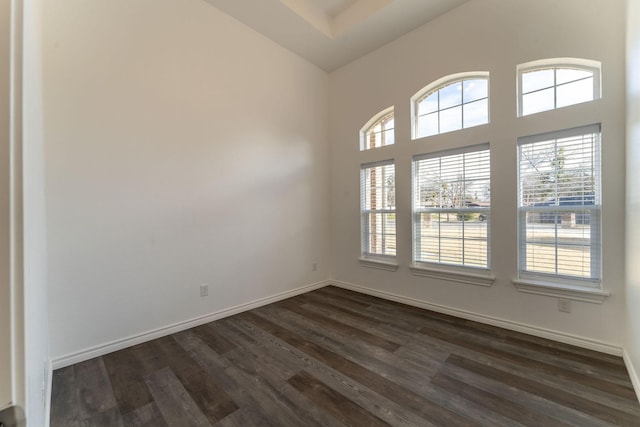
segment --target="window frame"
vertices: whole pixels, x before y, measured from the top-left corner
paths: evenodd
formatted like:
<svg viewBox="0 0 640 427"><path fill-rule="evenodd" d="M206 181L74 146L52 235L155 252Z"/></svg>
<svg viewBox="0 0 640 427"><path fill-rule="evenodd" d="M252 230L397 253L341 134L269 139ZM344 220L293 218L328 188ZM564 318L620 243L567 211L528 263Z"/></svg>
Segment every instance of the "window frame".
<svg viewBox="0 0 640 427"><path fill-rule="evenodd" d="M388 146L395 145L395 124L394 105L381 111L373 116L360 130L360 151L365 151L375 149L377 149ZM371 130L380 124L384 126L384 123L388 123L391 119L394 121L394 127L390 129L385 129L381 131L381 138L384 142L386 138L386 132L392 131L394 136L394 141L389 144L384 144L374 147L368 147L368 135Z"/></svg>
<svg viewBox="0 0 640 427"><path fill-rule="evenodd" d="M577 58L551 58L519 64L517 67L517 117L525 117L548 111L553 111L558 109L586 103L602 98L601 79L601 62L592 60ZM557 88L564 85L574 82L578 80L557 84L556 79L558 69L572 69L586 71L593 73L593 97L591 100L565 105L558 107ZM554 91L554 108L548 109L526 114L523 113L524 105L523 97L524 95L552 88ZM554 85L538 89L534 91L523 93L523 76L528 73L532 72L545 70L546 69L554 69Z"/></svg>
<svg viewBox="0 0 640 427"><path fill-rule="evenodd" d="M517 146L517 239L518 279L514 281L516 284L533 285L551 288L571 288L583 291L601 291L602 287L602 155L602 133L600 124L593 124L584 126L532 135L518 138ZM537 206L522 206L521 161L521 147L524 145L555 141L566 138L586 136L594 134L594 186L593 205L572 205L563 207L559 204L541 207ZM546 212L556 216L559 211L589 210L590 216L590 259L591 277L587 278L572 275L526 270L527 252L527 221L526 216L528 212ZM554 248L559 248L557 230L554 239ZM561 197L556 190L554 194L556 200ZM556 253L556 271L558 262ZM553 224L558 224L556 219Z"/></svg>
<svg viewBox="0 0 640 427"><path fill-rule="evenodd" d="M412 140L431 137L474 127L485 125L490 123L490 112L491 108L490 101L490 73L487 71L476 71L474 72L465 72L448 75L441 78L430 83L415 93L411 98L411 116L412 120L411 129L411 136ZM435 112L439 113L458 106L462 106L485 99L487 100L487 122L467 127L464 126L464 107L461 111L461 128L452 130L440 131L440 118L438 118L438 132L436 133L422 136L418 134L419 130L419 104L425 99L435 92L454 84L470 80L486 80L487 84L487 97L474 100L470 102L465 102L462 98L461 103L441 109L439 105Z"/></svg>
<svg viewBox="0 0 640 427"><path fill-rule="evenodd" d="M491 152L489 143L484 143L442 151L416 155L412 157L411 169L412 177L412 205L411 209L412 233L412 266L415 274L422 275L417 270L424 270L450 272L468 276L466 280L457 280L477 284L490 285L493 281L487 274L491 269L491 201L488 206L484 206L456 208L424 208L416 206L417 196L419 190L417 168L418 162L430 159L441 159L446 157L476 153L486 151L488 156L489 168L487 172L487 176L489 183L489 195L491 184ZM428 213L448 213L456 215L462 214L464 227L466 213L484 213L486 228L486 266L481 266L465 264L463 255L463 264L444 262L436 262L419 259L419 252L418 248L420 244L421 214ZM479 283L469 282L469 278L479 278L490 279ZM461 241L464 249L465 237ZM461 166L466 170L466 163ZM440 242L440 234L438 230L438 237Z"/></svg>
<svg viewBox="0 0 640 427"><path fill-rule="evenodd" d="M393 167L394 182L393 189L395 198L396 185L395 181L396 167L394 159L389 159L360 165L360 212L361 244L360 248L361 256L360 261L373 261L392 266L397 258L397 216L393 220L394 227L395 231L393 235L396 240L396 247L393 254L373 252L369 251L370 245L370 239L372 234L370 228L370 222L367 218L372 214L393 215L397 215L397 208L396 203L394 203L393 208L372 209L366 207L366 191L367 187L365 181L367 175L366 170L375 168L389 166ZM382 235L387 237L388 233L383 230ZM383 221L382 229L386 228L386 222ZM381 245L386 246L384 242Z"/></svg>

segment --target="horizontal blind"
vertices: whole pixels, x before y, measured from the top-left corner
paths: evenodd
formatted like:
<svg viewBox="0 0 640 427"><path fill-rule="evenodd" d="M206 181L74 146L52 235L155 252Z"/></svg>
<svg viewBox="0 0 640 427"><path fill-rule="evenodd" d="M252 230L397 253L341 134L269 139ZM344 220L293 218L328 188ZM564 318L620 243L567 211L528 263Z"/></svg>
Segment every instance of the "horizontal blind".
<svg viewBox="0 0 640 427"><path fill-rule="evenodd" d="M520 139L519 144L519 195L520 271L525 272L595 280L600 278L600 257L601 249L600 226L601 195L600 178L600 139L599 126L590 126Z"/></svg>
<svg viewBox="0 0 640 427"><path fill-rule="evenodd" d="M490 207L490 153L488 143L451 154L451 152L414 157L413 168L413 213L414 235L414 261L487 268L489 264L488 230Z"/></svg>
<svg viewBox="0 0 640 427"><path fill-rule="evenodd" d="M361 166L361 216L362 238L362 252L366 255L378 255L395 256L396 251L395 184L395 166L392 160Z"/></svg>
<svg viewBox="0 0 640 427"><path fill-rule="evenodd" d="M447 155L436 155L418 156L414 161L414 208L419 209L425 208L432 209L462 209L472 207L490 207L490 153L487 145L483 144L470 151Z"/></svg>
<svg viewBox="0 0 640 427"><path fill-rule="evenodd" d="M370 165L363 165L361 172L361 185L362 209L367 211L376 210L384 210L395 209L395 167L392 160Z"/></svg>

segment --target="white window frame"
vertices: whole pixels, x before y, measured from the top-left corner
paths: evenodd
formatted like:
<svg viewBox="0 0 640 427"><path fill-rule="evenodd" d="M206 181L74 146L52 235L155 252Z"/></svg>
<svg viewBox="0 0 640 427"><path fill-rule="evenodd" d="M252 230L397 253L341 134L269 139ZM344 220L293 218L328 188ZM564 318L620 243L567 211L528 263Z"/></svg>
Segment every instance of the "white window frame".
<svg viewBox="0 0 640 427"><path fill-rule="evenodd" d="M395 143L395 126L394 107L392 106L385 109L372 117L360 130L360 151L375 149L396 144ZM370 133L377 125L381 125L382 129L380 133L382 144L378 146L370 147ZM390 143L387 142L386 132L390 131L394 134L394 141ZM394 119L394 128L385 129L385 124Z"/></svg>
<svg viewBox="0 0 640 427"><path fill-rule="evenodd" d="M397 247L393 254L382 252L373 252L369 250L371 236L378 233L371 233L369 219L371 214L396 215L396 207L394 202L393 208L386 207L378 208L371 208L366 206L367 188L370 187L370 183L366 183L368 169L390 166L393 166L394 182L394 198L395 196L395 176L396 172L394 159L360 165L360 205L361 239L361 264L371 267L390 270L394 270L398 267L395 262L397 255ZM385 220L382 224L382 238L390 234L385 232L387 225ZM397 222L395 217L394 222L395 233L393 234L397 245ZM382 247L385 248L386 244L382 241ZM376 188L379 188L379 184L376 184Z"/></svg>
<svg viewBox="0 0 640 427"><path fill-rule="evenodd" d="M489 156L489 169L487 173L489 180L491 175L490 154L490 145L487 143L455 149L432 153L417 155L412 158L412 238L413 248L412 257L413 263L412 268L413 274L435 277L434 273L440 275L444 272L457 273L461 276L458 281L468 282L473 284L490 285L495 279L487 274L491 268L491 223L490 218L491 206L481 206L454 208L444 208L440 207L426 208L418 206L419 188L417 168L420 161L431 159L441 159L453 156L462 156L479 152L486 151ZM462 264L446 262L435 262L419 259L419 252L422 213L432 213L457 215L462 214L464 219L466 213L481 213L485 215L486 231L486 266L476 266L465 263L464 254ZM466 164L462 166L466 173ZM423 274L426 270L429 274ZM462 242L465 239L463 234Z"/></svg>
<svg viewBox="0 0 640 427"><path fill-rule="evenodd" d="M565 291L565 296L592 302L600 302L607 294L601 291L602 279L602 236L601 229L602 225L601 162L601 132L599 124L585 126L523 137L518 139L518 172L517 176L518 188L518 279L513 281L521 291L546 295L564 295L551 291L555 288ZM594 204L576 207L555 205L549 206L522 206L522 191L520 166L521 160L521 147L528 144L532 144L585 135L594 134L594 172L595 176L594 189ZM527 244L526 237L527 227L526 218L527 212L549 212L553 214L557 212L569 210L574 211L578 209L590 212L590 258L591 278L582 278L565 274L558 274L528 271L526 265L527 255L526 248ZM554 247L558 247L557 234Z"/></svg>
<svg viewBox="0 0 640 427"><path fill-rule="evenodd" d="M517 111L518 117L524 117L548 111L552 111L559 108L563 108L599 99L602 97L601 84L601 64L599 61L577 58L551 58L519 64L517 67L517 77L518 109ZM523 101L523 84L523 75L531 72L544 70L546 69L573 69L587 71L593 73L593 99L588 101L581 102L560 107L557 106L557 88L563 85L571 82L561 84L557 84L555 80L555 71L554 74L554 85L538 89L529 93L551 88L554 88L554 108L553 108L523 115L523 110L524 106Z"/></svg>
<svg viewBox="0 0 640 427"><path fill-rule="evenodd" d="M431 137L437 135L483 125L490 123L490 83L489 72L477 71L475 72L467 72L448 75L437 80L429 84L417 92L411 97L412 135L412 140ZM456 130L441 132L440 129L437 133L423 136L418 136L419 126L419 106L420 102L435 92L455 83L471 80L481 80L487 80L487 122L469 127L464 127L464 109L463 109L461 121L461 128ZM456 107L453 106L442 109L438 108L437 113ZM463 106L472 103L470 102L465 103L463 99L461 104L455 106ZM485 98L472 101L476 102ZM440 127L440 119L438 121Z"/></svg>

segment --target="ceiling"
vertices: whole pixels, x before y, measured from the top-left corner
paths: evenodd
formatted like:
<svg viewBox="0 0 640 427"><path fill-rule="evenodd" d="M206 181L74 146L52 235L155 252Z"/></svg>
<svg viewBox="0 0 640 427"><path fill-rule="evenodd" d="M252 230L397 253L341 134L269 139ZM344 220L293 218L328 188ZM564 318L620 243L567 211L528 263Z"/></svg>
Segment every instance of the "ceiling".
<svg viewBox="0 0 640 427"><path fill-rule="evenodd" d="M205 0L210 4L328 72L332 71L366 54L458 6L469 0Z"/></svg>

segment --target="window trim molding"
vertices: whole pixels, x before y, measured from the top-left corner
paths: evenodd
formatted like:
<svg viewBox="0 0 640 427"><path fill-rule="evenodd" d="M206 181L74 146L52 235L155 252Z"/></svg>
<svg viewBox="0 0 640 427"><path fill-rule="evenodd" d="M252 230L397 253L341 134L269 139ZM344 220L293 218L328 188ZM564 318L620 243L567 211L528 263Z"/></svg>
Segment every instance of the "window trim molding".
<svg viewBox="0 0 640 427"><path fill-rule="evenodd" d="M516 69L517 101L517 117L524 117L571 106L594 101L602 98L601 61L580 58L564 57L559 58L548 58L528 62L517 65ZM522 84L522 77L525 73L544 69L547 68L568 68L579 69L593 72L593 92L594 96L592 100L560 107L555 107L551 109L523 115ZM559 85L553 84L554 92Z"/></svg>
<svg viewBox="0 0 640 427"><path fill-rule="evenodd" d="M454 266L450 269L430 267L430 264L418 262L415 262L408 267L413 275L418 276L455 282L474 285L478 286L491 287L497 278L487 269ZM486 274L472 273L471 270L486 272ZM435 264L439 267L446 266L446 264ZM463 268L469 271L462 271Z"/></svg>
<svg viewBox="0 0 640 427"><path fill-rule="evenodd" d="M487 79L487 124L490 123L490 71L470 71L468 72L457 73L444 76L428 84L420 89L411 96L410 101L411 107L410 111L411 115L411 141L441 134L440 132L434 135L422 136L417 136L418 124L418 102L427 95L434 91L454 83L465 80L482 79ZM460 130L464 129L468 129L463 126ZM449 133L449 131L442 133Z"/></svg>
<svg viewBox="0 0 640 427"><path fill-rule="evenodd" d="M375 124L383 119L388 116L393 116L395 120L395 116L394 105L384 109L376 114L370 118L360 130L359 135L359 140L360 144L359 151L367 151L371 149L366 147L366 137L367 133ZM374 148L380 148L396 144L394 143ZM395 135L395 124L394 126L394 137Z"/></svg>
<svg viewBox="0 0 640 427"><path fill-rule="evenodd" d="M379 255L375 257L369 257L362 255L358 260L359 264L364 267L393 272L397 271L399 264L390 260L389 261L381 259ZM395 259L395 257L388 257L392 259Z"/></svg>
<svg viewBox="0 0 640 427"><path fill-rule="evenodd" d="M511 281L519 292L537 295L566 298L571 300L601 304L612 294L610 292L601 288L597 288L546 282L538 280L533 280L525 278L515 278Z"/></svg>

